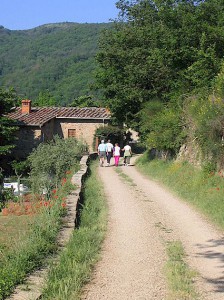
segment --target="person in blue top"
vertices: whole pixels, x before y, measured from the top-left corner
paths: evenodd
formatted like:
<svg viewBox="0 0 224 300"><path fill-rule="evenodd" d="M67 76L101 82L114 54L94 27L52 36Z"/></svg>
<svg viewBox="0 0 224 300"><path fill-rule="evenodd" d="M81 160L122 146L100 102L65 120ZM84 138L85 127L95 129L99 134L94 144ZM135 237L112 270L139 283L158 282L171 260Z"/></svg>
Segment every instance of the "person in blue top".
<svg viewBox="0 0 224 300"><path fill-rule="evenodd" d="M106 157L106 153L107 149L106 144L105 145L104 140L102 140L98 147L98 154L100 161L100 166L103 167L104 165L104 161Z"/></svg>

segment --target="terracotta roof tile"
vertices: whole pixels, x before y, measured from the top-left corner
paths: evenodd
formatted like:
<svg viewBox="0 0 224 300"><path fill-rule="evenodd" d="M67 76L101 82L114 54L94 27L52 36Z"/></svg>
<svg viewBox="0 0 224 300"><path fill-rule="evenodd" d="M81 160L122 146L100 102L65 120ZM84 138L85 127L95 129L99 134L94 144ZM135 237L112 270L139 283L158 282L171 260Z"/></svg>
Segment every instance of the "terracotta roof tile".
<svg viewBox="0 0 224 300"><path fill-rule="evenodd" d="M67 107L44 107L36 108L34 106L29 114L22 114L21 108L16 109L7 115L8 117L17 121L18 125L35 126L41 126L50 120L54 118L61 118L84 119L110 119L110 114L106 108L88 107L83 108Z"/></svg>

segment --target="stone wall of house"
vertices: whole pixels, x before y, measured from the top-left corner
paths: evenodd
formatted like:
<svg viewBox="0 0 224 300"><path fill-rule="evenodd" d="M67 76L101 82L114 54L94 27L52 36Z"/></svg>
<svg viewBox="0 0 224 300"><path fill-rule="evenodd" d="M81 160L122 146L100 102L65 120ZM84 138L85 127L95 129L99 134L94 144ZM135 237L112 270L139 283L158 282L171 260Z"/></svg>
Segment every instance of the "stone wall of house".
<svg viewBox="0 0 224 300"><path fill-rule="evenodd" d="M20 129L17 133L16 146L13 150L12 155L17 159L25 158L32 152L33 148L36 148L42 140L41 129L38 127L20 127Z"/></svg>
<svg viewBox="0 0 224 300"><path fill-rule="evenodd" d="M42 141L47 142L45 141L49 141L53 139L55 123L55 119L51 119L51 120L44 124L41 129L42 133Z"/></svg>
<svg viewBox="0 0 224 300"><path fill-rule="evenodd" d="M90 152L91 151L95 151L95 149L93 149L93 142L94 136L96 129L104 124L103 120L83 120L61 119L57 119L55 125L55 134L57 134L64 138L68 138L68 134L69 130L74 129L75 131L75 137L78 139L82 139L86 142L89 147Z"/></svg>

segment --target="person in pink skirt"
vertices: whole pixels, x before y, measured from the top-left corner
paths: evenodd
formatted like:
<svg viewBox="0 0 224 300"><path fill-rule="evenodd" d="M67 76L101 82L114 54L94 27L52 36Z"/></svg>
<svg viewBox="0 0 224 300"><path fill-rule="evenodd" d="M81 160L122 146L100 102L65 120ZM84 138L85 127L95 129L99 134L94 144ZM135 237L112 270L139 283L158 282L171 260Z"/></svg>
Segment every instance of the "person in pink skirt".
<svg viewBox="0 0 224 300"><path fill-rule="evenodd" d="M120 148L118 144L119 143L115 143L115 146L113 150L113 154L115 162L115 166L117 167L119 163L120 153Z"/></svg>

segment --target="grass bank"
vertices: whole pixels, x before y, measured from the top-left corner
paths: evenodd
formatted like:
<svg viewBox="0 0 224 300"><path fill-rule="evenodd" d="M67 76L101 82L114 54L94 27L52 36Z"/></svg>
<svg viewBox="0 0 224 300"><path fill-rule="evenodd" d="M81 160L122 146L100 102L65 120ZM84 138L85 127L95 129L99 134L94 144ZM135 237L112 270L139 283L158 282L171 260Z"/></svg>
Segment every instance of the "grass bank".
<svg viewBox="0 0 224 300"><path fill-rule="evenodd" d="M97 162L91 164L91 174L85 183L84 198L84 204L81 219L80 227L75 230L65 250L61 254L58 262L50 268L45 288L41 299L69 300L80 299L81 291L84 284L89 280L93 266L98 261L100 249L106 232L107 216L107 208L102 184L99 180L96 172Z"/></svg>
<svg viewBox="0 0 224 300"><path fill-rule="evenodd" d="M65 213L66 207L62 205L65 198L71 189L76 189L68 180L60 189L56 191L54 195L50 201L42 201L43 204L36 214L24 216L9 215L9 216L0 215L0 224L4 226L8 225L7 232L2 232L6 238L8 231L8 236L6 240L0 239L0 248L1 252L0 259L0 300L4 299L12 293L14 289L18 284L23 283L29 273L44 264L49 256L57 251L57 236L62 224L62 218ZM10 240L11 243L13 238L13 243L9 246ZM21 230L24 225L24 231Z"/></svg>
<svg viewBox="0 0 224 300"><path fill-rule="evenodd" d="M152 178L160 181L167 186L180 197L194 206L198 210L207 216L214 224L218 225L219 228L224 229L224 219L223 215L224 207L223 195L224 187L224 174L220 173L208 172L198 169L187 163L183 163L172 161L167 161L155 159L151 160L147 152L137 160L137 166L142 172Z"/></svg>
<svg viewBox="0 0 224 300"><path fill-rule="evenodd" d="M180 241L172 241L167 243L167 247L166 247L168 259L165 268L166 277L168 282L169 288L169 300L183 299L184 300L194 300L198 299L198 295L195 290L193 283L193 281L197 274L189 268L185 261L185 253L182 245Z"/></svg>

